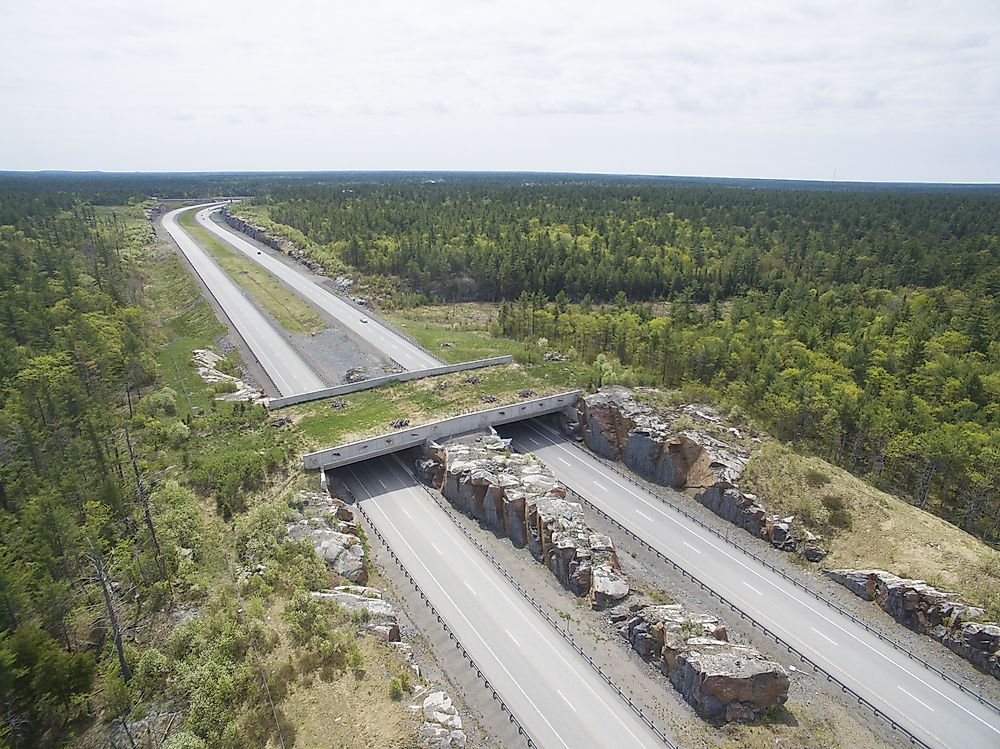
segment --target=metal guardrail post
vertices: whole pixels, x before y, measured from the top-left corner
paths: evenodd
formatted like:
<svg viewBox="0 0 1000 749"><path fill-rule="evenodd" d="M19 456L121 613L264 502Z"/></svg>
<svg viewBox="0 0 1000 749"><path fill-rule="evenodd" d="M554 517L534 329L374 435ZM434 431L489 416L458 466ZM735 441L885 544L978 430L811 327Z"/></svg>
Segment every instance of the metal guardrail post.
<svg viewBox="0 0 1000 749"><path fill-rule="evenodd" d="M493 699L501 703L501 710L509 715L509 721L517 726L519 736L523 736L529 749L536 749L536 745L526 730L514 714L502 701L496 691L484 677L482 671L474 662L461 642L441 616L431 604L420 587L410 575L387 541L379 531L365 510L358 502L355 506L368 525L375 530L376 536L416 590L451 640L455 642L456 646L462 653L463 659L469 661L470 668L476 671L477 679L482 679L486 690L492 692Z"/></svg>

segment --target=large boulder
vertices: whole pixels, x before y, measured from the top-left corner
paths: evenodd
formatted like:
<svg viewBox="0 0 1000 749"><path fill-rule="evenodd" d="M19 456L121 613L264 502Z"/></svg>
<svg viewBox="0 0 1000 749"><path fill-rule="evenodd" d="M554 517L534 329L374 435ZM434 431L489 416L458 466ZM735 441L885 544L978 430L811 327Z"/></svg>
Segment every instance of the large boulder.
<svg viewBox="0 0 1000 749"><path fill-rule="evenodd" d="M708 719L718 721L749 721L786 701L789 682L787 672L779 665L768 660L752 647L729 643L726 627L714 616L688 612L679 605L656 605L642 608L627 615L613 615L612 620L640 656L654 663L699 714Z"/></svg>
<svg viewBox="0 0 1000 749"><path fill-rule="evenodd" d="M531 456L511 452L506 441L493 434L449 442L446 446L432 446L425 458L417 462L418 475L440 491L452 505L498 535L507 537L518 548L527 547L536 560L546 565L565 587L580 596L588 596L595 607L603 607L626 596L630 588L622 572L611 539L588 527L581 504L567 499L565 489L546 468Z"/></svg>

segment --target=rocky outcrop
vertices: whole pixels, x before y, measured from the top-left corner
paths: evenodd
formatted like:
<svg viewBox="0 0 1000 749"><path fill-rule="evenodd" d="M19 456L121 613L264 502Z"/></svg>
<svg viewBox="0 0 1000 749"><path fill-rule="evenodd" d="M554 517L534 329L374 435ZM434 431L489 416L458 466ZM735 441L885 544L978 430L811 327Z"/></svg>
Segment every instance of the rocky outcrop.
<svg viewBox="0 0 1000 749"><path fill-rule="evenodd" d="M294 505L295 513L293 522L287 528L289 536L296 540L307 540L325 561L330 569L348 581L363 584L367 582L367 571L364 548L357 534L357 529L352 510L342 501L328 495L302 491L298 494Z"/></svg>
<svg viewBox="0 0 1000 749"><path fill-rule="evenodd" d="M229 213L228 207L224 206L221 213L225 222L231 227L245 234L249 237L275 250L293 258L305 266L311 271L318 274L324 274L324 269L321 264L309 258L304 251L298 248L291 242L282 238L275 237L262 227L254 225L239 217Z"/></svg>
<svg viewBox="0 0 1000 749"><path fill-rule="evenodd" d="M680 605L654 605L650 606L631 606L612 615L611 620L640 656L655 664L702 717L715 721L749 721L786 701L789 682L788 674L780 665L768 660L752 647L729 642L726 627L712 615L687 613Z"/></svg>
<svg viewBox="0 0 1000 749"><path fill-rule="evenodd" d="M417 462L418 474L436 488L457 508L497 534L509 538L516 547L529 549L535 559L546 565L565 587L580 596L588 596L597 608L627 596L630 587L620 568L612 540L588 527L581 504L566 499L566 489L532 456L509 452L509 442L492 435L431 447L427 459Z"/></svg>
<svg viewBox="0 0 1000 749"><path fill-rule="evenodd" d="M959 601L956 594L942 591L921 580L902 578L882 570L831 569L825 571L828 577L841 584L863 599L874 602L900 623L916 631L934 638L984 672L1000 680L1000 623L977 621L985 616L985 610Z"/></svg>
<svg viewBox="0 0 1000 749"><path fill-rule="evenodd" d="M212 385L223 383L232 391L217 396L216 400L233 401L246 401L254 403L264 403L267 399L264 393L240 379L217 369L218 364L223 361L223 357L209 349L195 349L192 353L192 358L197 366L197 372L203 381Z"/></svg>
<svg viewBox="0 0 1000 749"><path fill-rule="evenodd" d="M792 519L769 514L755 495L741 492L737 485L750 456L745 450L693 429L674 430L670 422L636 399L630 389L610 387L581 399L576 429L590 449L608 459L619 461L648 480L683 491L724 519L769 542L778 549L800 553L810 561L819 561L828 553L820 544L820 539ZM685 406L678 409L678 416L695 417L720 431L719 418L704 408ZM739 431L731 428L727 432L741 438Z"/></svg>

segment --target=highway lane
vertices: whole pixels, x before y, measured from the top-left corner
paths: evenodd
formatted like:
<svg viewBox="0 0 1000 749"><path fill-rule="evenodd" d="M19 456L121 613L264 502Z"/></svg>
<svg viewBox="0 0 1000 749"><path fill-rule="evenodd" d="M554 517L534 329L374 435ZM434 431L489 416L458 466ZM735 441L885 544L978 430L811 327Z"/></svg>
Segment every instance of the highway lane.
<svg viewBox="0 0 1000 749"><path fill-rule="evenodd" d="M931 746L949 749L980 749L1000 746L1000 722L996 713L850 620L812 598L738 548L712 536L648 492L620 478L591 455L570 444L566 438L534 420L498 428L519 449L531 451L546 464L558 479L781 637Z"/></svg>
<svg viewBox="0 0 1000 749"><path fill-rule="evenodd" d="M345 482L431 602L535 742L546 749L663 748L662 742L615 694L455 526L395 458L388 456L337 470L336 475Z"/></svg>
<svg viewBox="0 0 1000 749"><path fill-rule="evenodd" d="M298 355L284 337L254 305L239 286L233 281L179 224L176 217L181 212L191 208L183 208L166 213L162 219L163 225L202 280L275 385L282 396L314 391L327 386Z"/></svg>
<svg viewBox="0 0 1000 749"><path fill-rule="evenodd" d="M371 345L405 369L411 371L440 366L442 362L380 322L360 311L295 268L259 249L236 232L220 226L209 215L219 208L213 207L199 212L195 218L200 224L231 246L259 264L286 284L299 295L336 319L340 325ZM369 320L363 324L362 319Z"/></svg>

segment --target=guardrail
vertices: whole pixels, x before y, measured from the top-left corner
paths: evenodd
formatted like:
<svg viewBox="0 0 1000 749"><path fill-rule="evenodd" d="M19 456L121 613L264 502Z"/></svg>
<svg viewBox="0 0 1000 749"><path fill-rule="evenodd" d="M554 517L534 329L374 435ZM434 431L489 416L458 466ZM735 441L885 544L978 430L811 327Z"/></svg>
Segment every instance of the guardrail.
<svg viewBox="0 0 1000 749"><path fill-rule="evenodd" d="M415 479L430 497L444 512L452 522L462 533L487 559L494 567L519 593L588 663L601 678L629 707L669 749L679 749L653 721L645 713L626 691L619 686L575 639L552 618L544 609L485 548L452 514L452 509L424 484Z"/></svg>
<svg viewBox="0 0 1000 749"><path fill-rule="evenodd" d="M928 749L935 748L918 737L864 697L838 679L777 634L706 584L697 577L668 557L582 495L564 484L568 492L639 544L710 595L716 598L735 613L755 627L778 644L786 649L788 653L798 656L800 661L810 666L814 672L823 674L829 682L838 685L844 694L849 694L858 701L858 704L872 711L875 717L882 719L895 731L902 733L912 745ZM631 481L641 488L645 488L635 480ZM707 527L699 521L699 525ZM623 475L622 471L615 471ZM672 507L671 503L664 502Z"/></svg>
<svg viewBox="0 0 1000 749"><path fill-rule="evenodd" d="M661 502L715 536L742 551L770 570L830 608L845 616L884 642L967 694L974 697L982 704L1000 713L1000 706L930 663L911 652L903 646L851 613L847 611L774 565L756 552L728 535L717 530L692 513L669 499L658 491L655 485L646 486L615 463L583 447L573 440L568 440L572 446L593 458L637 487L646 491ZM740 532L747 532L735 525Z"/></svg>
<svg viewBox="0 0 1000 749"><path fill-rule="evenodd" d="M524 738L529 749L539 749L538 746L513 712L506 704L475 662L461 642L448 625L407 570L392 548L360 504L356 502L355 506L413 588L419 595L426 606L461 652L464 660L468 661L471 668L476 671L477 678L482 680L485 688L492 694L493 699L500 704L501 712L508 714L509 722L516 726L519 735Z"/></svg>
<svg viewBox="0 0 1000 749"><path fill-rule="evenodd" d="M270 399L267 404L268 409L273 410L296 404L329 397L348 394L374 388L393 382L406 382L440 375L512 363L513 358L509 355L494 357L417 370L406 370L359 381L308 392Z"/></svg>

